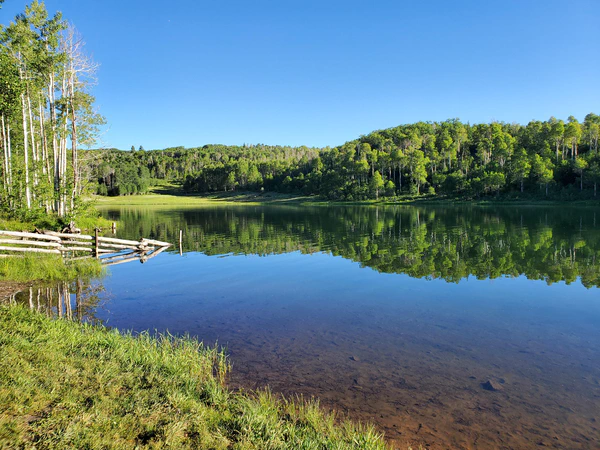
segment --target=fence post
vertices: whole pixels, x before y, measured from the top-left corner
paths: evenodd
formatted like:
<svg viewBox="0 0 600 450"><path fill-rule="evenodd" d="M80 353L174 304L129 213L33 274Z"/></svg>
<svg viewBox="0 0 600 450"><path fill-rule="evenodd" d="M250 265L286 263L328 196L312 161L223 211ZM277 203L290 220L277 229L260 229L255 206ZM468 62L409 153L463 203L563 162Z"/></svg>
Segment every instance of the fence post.
<svg viewBox="0 0 600 450"><path fill-rule="evenodd" d="M95 228L95 244L94 253L96 258L99 258L99 250L98 252L99 246L99 229L97 228Z"/></svg>

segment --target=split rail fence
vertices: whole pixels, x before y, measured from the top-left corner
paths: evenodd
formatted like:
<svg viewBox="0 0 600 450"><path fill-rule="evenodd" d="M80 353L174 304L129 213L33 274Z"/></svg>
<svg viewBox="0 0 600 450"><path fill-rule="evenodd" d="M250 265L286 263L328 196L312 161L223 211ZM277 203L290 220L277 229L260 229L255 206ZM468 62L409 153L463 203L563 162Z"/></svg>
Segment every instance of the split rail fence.
<svg viewBox="0 0 600 450"><path fill-rule="evenodd" d="M156 256L172 245L169 243L156 240L143 238L138 241L121 239L99 236L97 230L94 236L90 235L65 233L46 231L42 233L32 233L0 230L0 257L7 257L25 253L35 253L58 254L71 260L92 257L100 258L103 264L111 265L138 260L144 262Z"/></svg>

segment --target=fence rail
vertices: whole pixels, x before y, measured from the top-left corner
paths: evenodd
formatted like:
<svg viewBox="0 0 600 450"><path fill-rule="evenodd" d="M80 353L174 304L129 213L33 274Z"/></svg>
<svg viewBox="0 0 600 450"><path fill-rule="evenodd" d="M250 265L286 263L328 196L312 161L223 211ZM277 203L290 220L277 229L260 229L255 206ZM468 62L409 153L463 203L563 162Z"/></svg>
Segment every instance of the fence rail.
<svg viewBox="0 0 600 450"><path fill-rule="evenodd" d="M0 257L21 255L25 253L42 253L59 254L66 258L74 259L82 257L78 253L89 253L86 257L94 256L101 259L103 264L109 265L136 260L144 262L170 247L171 243L150 239L142 238L138 241L113 238L99 236L97 230L95 236L79 234L74 234L45 231L41 233L32 233L0 230Z"/></svg>

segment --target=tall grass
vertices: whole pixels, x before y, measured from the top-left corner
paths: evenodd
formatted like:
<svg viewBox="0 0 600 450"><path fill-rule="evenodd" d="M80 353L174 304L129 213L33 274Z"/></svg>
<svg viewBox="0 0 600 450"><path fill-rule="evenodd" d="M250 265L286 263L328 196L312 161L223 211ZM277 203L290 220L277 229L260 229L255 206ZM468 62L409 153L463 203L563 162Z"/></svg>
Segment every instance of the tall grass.
<svg viewBox="0 0 600 450"><path fill-rule="evenodd" d="M102 275L103 269L100 261L94 258L88 258L70 262L63 259L60 255L36 254L25 254L10 257L0 258L0 281L11 281L22 282L38 280L51 281L71 280L80 277L90 278Z"/></svg>
<svg viewBox="0 0 600 450"><path fill-rule="evenodd" d="M98 211L94 209L88 209L85 213L73 218L60 218L55 215L39 214L35 216L29 216L9 215L5 213L0 214L0 230L21 231L33 232L36 228L42 230L46 229L55 231L59 231L72 220L78 228L85 232L92 232L95 228L106 229L111 229L112 222L100 216Z"/></svg>
<svg viewBox="0 0 600 450"><path fill-rule="evenodd" d="M100 262L91 258L90 259L71 262L64 260L59 255L20 253L12 256L0 258L0 281L12 281L23 282L39 280L49 281L70 280L80 277L96 277L102 275L102 268ZM36 229L47 229L60 231L65 224L63 219L59 218L55 215L47 215L43 214L33 217L14 217L0 214L0 230L32 232ZM87 215L82 215L75 222L76 226L85 231L90 231L97 227L109 229L113 223L108 220L98 216L98 211L90 210Z"/></svg>
<svg viewBox="0 0 600 450"><path fill-rule="evenodd" d="M54 320L19 306L0 307L0 441L0 448L95 448L118 449L146 448L207 449L387 449L385 443L372 427L337 420L333 414L324 414L315 402L279 400L267 390L252 394L232 393L224 386L229 367L225 353L187 338L123 334L113 330L62 320Z"/></svg>

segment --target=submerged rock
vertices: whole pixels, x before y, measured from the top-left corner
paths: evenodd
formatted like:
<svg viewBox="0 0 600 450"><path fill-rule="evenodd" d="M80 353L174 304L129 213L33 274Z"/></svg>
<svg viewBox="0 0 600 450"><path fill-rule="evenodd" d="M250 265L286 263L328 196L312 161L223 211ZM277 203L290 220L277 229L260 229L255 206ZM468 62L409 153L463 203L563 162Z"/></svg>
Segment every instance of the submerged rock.
<svg viewBox="0 0 600 450"><path fill-rule="evenodd" d="M481 387L486 390L491 391L498 391L503 389L503 387L501 383L497 381L490 379L483 383L481 383Z"/></svg>

